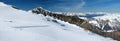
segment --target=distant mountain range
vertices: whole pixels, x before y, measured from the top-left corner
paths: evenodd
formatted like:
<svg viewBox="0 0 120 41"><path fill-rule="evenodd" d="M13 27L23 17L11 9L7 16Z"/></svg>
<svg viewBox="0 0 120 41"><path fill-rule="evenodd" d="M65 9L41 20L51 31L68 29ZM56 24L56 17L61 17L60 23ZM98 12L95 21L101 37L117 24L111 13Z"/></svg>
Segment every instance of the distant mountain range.
<svg viewBox="0 0 120 41"><path fill-rule="evenodd" d="M53 12L46 10L41 7L37 7L39 8L36 8L30 11L34 13L40 14L40 13L45 15L49 14L53 14L51 13L56 14L60 14L70 16L76 16L86 20L86 21L90 21L88 22L94 26L96 26L103 31L106 31L104 32L108 31L107 32L114 31L120 30L120 20L119 22L120 18L120 14L114 14L102 12L98 12L94 13L96 12L92 13L91 12L81 13L72 13L68 12L68 13L57 12Z"/></svg>

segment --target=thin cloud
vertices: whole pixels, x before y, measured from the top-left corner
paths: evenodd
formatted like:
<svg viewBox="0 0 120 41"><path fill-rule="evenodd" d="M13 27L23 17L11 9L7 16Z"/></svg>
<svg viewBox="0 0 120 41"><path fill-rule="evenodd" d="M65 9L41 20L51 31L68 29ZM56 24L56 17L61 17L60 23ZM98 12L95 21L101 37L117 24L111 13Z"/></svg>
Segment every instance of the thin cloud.
<svg viewBox="0 0 120 41"><path fill-rule="evenodd" d="M80 10L80 9L87 3L83 0L80 1L75 3L74 2L68 3L60 3L54 6L54 8L58 8L58 10L62 10L66 12L79 12Z"/></svg>

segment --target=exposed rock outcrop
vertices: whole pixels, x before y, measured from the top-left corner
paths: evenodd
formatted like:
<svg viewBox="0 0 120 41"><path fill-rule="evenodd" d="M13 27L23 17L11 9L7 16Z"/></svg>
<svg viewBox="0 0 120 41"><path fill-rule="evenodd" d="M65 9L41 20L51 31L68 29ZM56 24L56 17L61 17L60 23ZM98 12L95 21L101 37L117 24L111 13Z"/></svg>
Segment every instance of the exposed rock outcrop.
<svg viewBox="0 0 120 41"><path fill-rule="evenodd" d="M46 16L50 16L56 19L58 19L66 22L68 22L72 24L74 24L76 25L79 26L87 30L90 30L90 31L98 34L104 36L104 37L110 37L114 39L120 41L120 31L113 31L113 32L105 32L101 30L98 26L96 26L89 23L89 21L84 19L81 19L78 16L68 16L68 15L57 14L57 13L50 12L41 8L37 8L32 10L32 12L37 14L42 14ZM107 26L106 26L107 27ZM107 29L107 28L106 29Z"/></svg>

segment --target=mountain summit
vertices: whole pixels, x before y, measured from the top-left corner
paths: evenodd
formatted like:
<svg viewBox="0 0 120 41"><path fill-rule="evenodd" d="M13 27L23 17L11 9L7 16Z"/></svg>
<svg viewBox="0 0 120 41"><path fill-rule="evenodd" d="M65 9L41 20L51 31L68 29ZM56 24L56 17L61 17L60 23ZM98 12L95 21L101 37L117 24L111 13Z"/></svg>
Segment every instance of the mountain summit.
<svg viewBox="0 0 120 41"><path fill-rule="evenodd" d="M0 6L8 6L2 2L0 2Z"/></svg>

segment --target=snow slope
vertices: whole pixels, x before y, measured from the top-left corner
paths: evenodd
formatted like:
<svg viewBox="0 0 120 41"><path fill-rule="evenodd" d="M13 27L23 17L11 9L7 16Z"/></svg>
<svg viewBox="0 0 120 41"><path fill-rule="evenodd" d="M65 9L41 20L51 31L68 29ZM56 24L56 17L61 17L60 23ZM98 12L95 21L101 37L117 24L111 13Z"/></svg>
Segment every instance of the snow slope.
<svg viewBox="0 0 120 41"><path fill-rule="evenodd" d="M95 19L89 21L89 23L93 24L93 25L98 27L103 30L105 30L109 32L111 32L115 31L120 30L120 20L119 22L120 18L120 14L119 13L117 14L107 14L103 16L98 16L93 18Z"/></svg>
<svg viewBox="0 0 120 41"><path fill-rule="evenodd" d="M1 2L0 1L0 6L7 6L7 5Z"/></svg>
<svg viewBox="0 0 120 41"><path fill-rule="evenodd" d="M40 15L32 14L32 13L21 10L19 10L15 9L10 6L7 5L5 6L4 7L5 3L4 5L1 1L0 3L0 24L1 22L0 27L0 41L114 41L116 40L111 40L113 39L103 37L90 32L78 27L79 26L72 25L74 24L70 24L66 22L65 22L55 19L52 18L48 16L46 17L42 15Z"/></svg>

